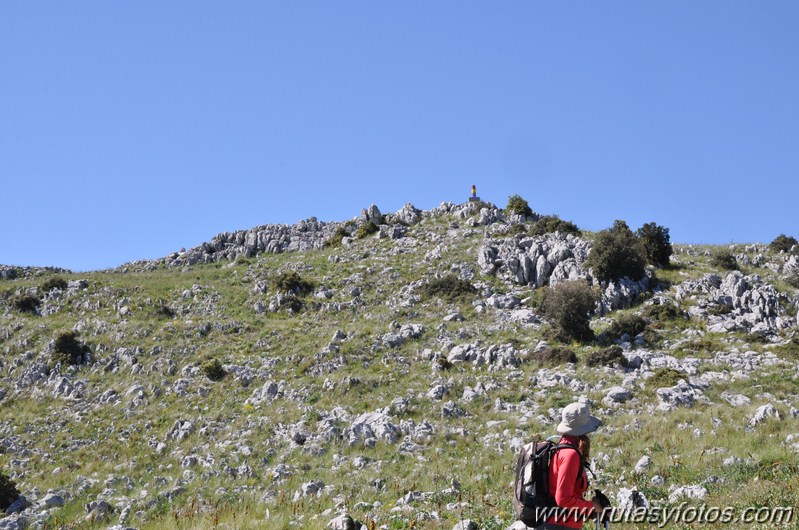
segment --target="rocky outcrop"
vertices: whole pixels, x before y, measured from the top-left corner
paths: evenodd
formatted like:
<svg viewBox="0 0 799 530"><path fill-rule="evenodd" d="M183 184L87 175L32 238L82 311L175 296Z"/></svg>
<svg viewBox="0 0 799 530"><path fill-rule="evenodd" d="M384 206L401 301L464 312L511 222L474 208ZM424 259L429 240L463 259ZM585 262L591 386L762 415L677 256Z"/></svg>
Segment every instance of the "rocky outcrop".
<svg viewBox="0 0 799 530"><path fill-rule="evenodd" d="M570 234L553 233L542 236L489 240L482 245L478 251L477 262L483 274L495 275L514 284L536 287L553 286L562 282L582 279L599 287L601 291L601 298L598 309L603 314L612 310L630 307L648 288L649 278L645 277L638 281L623 278L619 280L604 282L598 281L584 265L590 251L590 243Z"/></svg>
<svg viewBox="0 0 799 530"><path fill-rule="evenodd" d="M708 321L708 331L714 332L743 331L763 335L769 335L796 325L796 320L793 315L787 315L784 302L791 302L786 294L778 292L774 286L763 282L759 275L745 275L735 270L724 277L714 274L707 274L700 279L683 282L675 288L675 298L679 300L692 299L697 303L688 310L691 315Z"/></svg>

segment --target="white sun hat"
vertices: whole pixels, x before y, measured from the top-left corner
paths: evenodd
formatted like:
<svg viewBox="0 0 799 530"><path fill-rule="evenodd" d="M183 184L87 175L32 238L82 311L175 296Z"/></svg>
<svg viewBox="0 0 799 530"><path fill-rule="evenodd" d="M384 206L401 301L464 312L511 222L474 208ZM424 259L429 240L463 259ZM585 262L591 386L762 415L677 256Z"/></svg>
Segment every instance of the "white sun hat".
<svg viewBox="0 0 799 530"><path fill-rule="evenodd" d="M569 404L562 410L562 421L557 427L557 431L562 434L580 436L595 431L601 424L601 420L590 414L590 410L588 404L580 402Z"/></svg>

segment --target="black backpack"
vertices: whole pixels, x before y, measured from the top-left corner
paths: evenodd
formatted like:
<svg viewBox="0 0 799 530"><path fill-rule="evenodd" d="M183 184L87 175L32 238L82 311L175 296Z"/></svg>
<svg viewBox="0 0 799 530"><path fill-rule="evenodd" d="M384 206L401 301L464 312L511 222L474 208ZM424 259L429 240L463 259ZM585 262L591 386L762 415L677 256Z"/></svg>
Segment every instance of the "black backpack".
<svg viewBox="0 0 799 530"><path fill-rule="evenodd" d="M548 475L551 458L559 449L568 448L576 451L579 449L569 444L557 443L548 440L531 442L520 449L517 459L513 502L518 520L522 521L527 527L535 527L543 523L547 517L554 514L549 509L557 506L554 496L550 495Z"/></svg>

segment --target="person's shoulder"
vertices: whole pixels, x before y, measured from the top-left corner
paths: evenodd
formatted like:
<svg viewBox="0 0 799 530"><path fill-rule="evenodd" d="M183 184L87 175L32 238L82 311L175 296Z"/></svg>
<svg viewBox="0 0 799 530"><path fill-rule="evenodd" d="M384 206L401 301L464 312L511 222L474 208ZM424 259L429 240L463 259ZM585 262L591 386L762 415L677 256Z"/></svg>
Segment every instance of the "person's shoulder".
<svg viewBox="0 0 799 530"><path fill-rule="evenodd" d="M581 459L578 448L572 445L563 443L565 444L558 444L558 448L556 453L556 457L560 462L567 461L576 460L578 463Z"/></svg>

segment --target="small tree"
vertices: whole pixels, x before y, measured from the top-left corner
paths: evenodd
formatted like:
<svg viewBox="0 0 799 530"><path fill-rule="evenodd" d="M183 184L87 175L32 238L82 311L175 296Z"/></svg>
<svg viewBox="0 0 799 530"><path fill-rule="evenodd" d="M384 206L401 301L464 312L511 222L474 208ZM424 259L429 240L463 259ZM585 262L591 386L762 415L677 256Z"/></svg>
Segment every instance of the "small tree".
<svg viewBox="0 0 799 530"><path fill-rule="evenodd" d="M770 250L774 252L784 252L788 253L791 252L792 248L799 244L799 241L795 238L791 236L786 236L785 234L781 234L775 238L769 245Z"/></svg>
<svg viewBox="0 0 799 530"><path fill-rule="evenodd" d="M670 263L670 257L673 252L673 248L670 242L669 229L652 222L645 224L637 230L637 235L640 239L642 244L644 253L648 263L657 267L667 267Z"/></svg>
<svg viewBox="0 0 799 530"><path fill-rule="evenodd" d="M644 252L640 241L623 220L617 220L611 228L599 232L594 241L590 252L585 264L592 269L595 276L604 281L628 277L634 280L639 280L644 277L646 260L644 256Z"/></svg>
<svg viewBox="0 0 799 530"><path fill-rule="evenodd" d="M540 305L541 311L549 320L559 337L565 339L590 340L595 336L589 325L590 316L594 311L598 298L597 294L583 279L558 284L554 287L544 288Z"/></svg>
<svg viewBox="0 0 799 530"><path fill-rule="evenodd" d="M523 215L527 217L532 216L533 213L527 201L518 195L513 195L509 197L507 205L505 209L506 213L511 214Z"/></svg>

